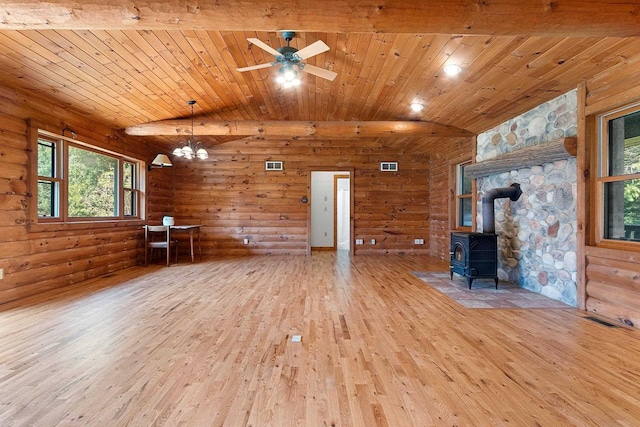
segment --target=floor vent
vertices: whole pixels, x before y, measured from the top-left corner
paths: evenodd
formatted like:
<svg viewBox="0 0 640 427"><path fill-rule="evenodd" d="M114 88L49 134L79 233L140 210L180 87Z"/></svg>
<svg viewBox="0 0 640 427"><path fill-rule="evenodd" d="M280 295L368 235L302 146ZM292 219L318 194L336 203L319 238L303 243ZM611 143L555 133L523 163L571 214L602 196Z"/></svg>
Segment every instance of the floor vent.
<svg viewBox="0 0 640 427"><path fill-rule="evenodd" d="M607 327L613 328L617 328L620 326L604 320L600 319L596 317L590 316L586 316L585 319L601 324Z"/></svg>

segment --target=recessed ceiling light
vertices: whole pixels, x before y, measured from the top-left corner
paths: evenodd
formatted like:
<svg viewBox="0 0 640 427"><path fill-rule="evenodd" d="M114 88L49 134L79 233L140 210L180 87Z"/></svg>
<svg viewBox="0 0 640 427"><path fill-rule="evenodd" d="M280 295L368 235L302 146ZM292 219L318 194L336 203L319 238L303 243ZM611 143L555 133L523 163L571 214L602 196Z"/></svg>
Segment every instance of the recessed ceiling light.
<svg viewBox="0 0 640 427"><path fill-rule="evenodd" d="M422 111L424 107L422 104L418 103L412 103L411 105L411 109L415 112L417 112Z"/></svg>
<svg viewBox="0 0 640 427"><path fill-rule="evenodd" d="M459 74L462 70L462 69L459 65L455 64L447 64L443 69L443 70L447 75L451 76L455 76Z"/></svg>

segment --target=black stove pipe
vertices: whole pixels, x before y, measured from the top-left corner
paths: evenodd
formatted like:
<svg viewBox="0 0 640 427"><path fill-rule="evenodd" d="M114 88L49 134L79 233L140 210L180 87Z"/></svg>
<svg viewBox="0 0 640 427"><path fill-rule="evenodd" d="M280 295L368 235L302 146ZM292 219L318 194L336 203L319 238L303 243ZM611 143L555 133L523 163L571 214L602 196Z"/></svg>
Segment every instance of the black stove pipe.
<svg viewBox="0 0 640 427"><path fill-rule="evenodd" d="M509 197L513 201L517 201L522 193L520 186L520 184L514 183L509 187L501 188L495 188L487 192L482 198L483 233L495 233L495 224L494 201L496 199Z"/></svg>

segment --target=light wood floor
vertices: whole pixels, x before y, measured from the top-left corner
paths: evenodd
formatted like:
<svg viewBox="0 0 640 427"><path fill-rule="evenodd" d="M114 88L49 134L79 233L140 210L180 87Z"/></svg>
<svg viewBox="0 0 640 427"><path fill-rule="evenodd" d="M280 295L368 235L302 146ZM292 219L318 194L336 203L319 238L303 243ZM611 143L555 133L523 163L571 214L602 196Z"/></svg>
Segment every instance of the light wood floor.
<svg viewBox="0 0 640 427"><path fill-rule="evenodd" d="M0 307L0 425L5 426L220 426L561 426L637 426L640 422L640 343L637 330L608 328L584 319L585 314L573 309L487 310L462 308L412 275L411 271L446 270L446 265L426 258L402 256L373 256L341 257L322 251L311 256L272 256L220 259L162 267L134 268L60 292ZM291 343L293 334L302 334L302 343Z"/></svg>

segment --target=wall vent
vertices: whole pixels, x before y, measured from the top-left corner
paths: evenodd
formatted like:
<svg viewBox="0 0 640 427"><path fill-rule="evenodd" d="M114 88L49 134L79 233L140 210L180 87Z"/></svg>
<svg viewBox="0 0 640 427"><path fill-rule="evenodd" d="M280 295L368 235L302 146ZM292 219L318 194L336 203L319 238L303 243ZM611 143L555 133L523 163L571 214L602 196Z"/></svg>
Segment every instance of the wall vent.
<svg viewBox="0 0 640 427"><path fill-rule="evenodd" d="M283 170L283 161L266 161L265 164L265 170L270 171L279 171Z"/></svg>
<svg viewBox="0 0 640 427"><path fill-rule="evenodd" d="M398 171L398 162L380 162L380 170L383 171L395 172Z"/></svg>

